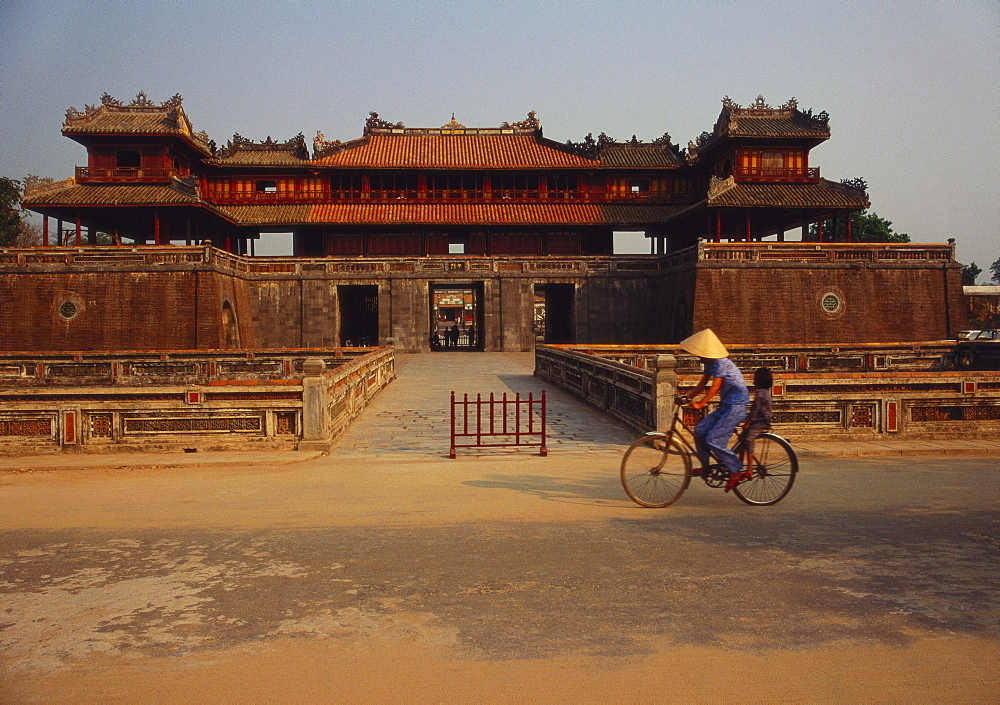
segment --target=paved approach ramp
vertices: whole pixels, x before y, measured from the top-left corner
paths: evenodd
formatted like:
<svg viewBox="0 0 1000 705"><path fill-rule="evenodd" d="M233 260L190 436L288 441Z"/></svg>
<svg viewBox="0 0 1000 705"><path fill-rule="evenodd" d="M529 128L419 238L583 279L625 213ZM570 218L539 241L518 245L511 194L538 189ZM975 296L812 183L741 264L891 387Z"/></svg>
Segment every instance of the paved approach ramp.
<svg viewBox="0 0 1000 705"><path fill-rule="evenodd" d="M341 457L354 454L420 456L436 459L448 456L450 435L450 393L488 396L492 391L498 399L505 391L511 399L517 392L526 398L529 392L537 397L544 388L547 399L548 448L550 455L592 455L621 454L636 434L570 395L533 377L534 353L435 353L401 355L396 356L396 378L359 417L331 451ZM459 449L459 458L477 455L508 455L512 453L538 453L538 448Z"/></svg>

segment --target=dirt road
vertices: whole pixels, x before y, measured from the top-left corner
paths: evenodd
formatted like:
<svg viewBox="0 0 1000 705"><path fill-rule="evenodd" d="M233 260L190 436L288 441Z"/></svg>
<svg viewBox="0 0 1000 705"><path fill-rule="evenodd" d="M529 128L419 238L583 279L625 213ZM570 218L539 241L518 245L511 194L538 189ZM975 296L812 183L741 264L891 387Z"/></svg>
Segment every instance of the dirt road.
<svg viewBox="0 0 1000 705"><path fill-rule="evenodd" d="M936 700L986 702L1000 693L998 615L998 463L995 458L810 460L789 497L774 508L751 508L718 491L695 485L674 508L644 511L628 502L618 485L613 454L401 460L348 452L278 467L130 468L117 461L107 468L0 474L0 654L0 699L4 702L303 702L555 702Z"/></svg>

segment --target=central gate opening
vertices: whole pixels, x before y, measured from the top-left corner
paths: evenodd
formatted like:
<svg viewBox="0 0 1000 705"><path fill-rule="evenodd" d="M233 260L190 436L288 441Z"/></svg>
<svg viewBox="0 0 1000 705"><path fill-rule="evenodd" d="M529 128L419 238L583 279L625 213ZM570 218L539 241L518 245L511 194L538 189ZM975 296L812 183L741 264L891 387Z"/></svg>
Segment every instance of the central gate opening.
<svg viewBox="0 0 1000 705"><path fill-rule="evenodd" d="M431 323L430 346L432 350L467 351L482 351L484 347L483 317L482 312L483 282L473 282L458 284L432 284L430 291L430 309Z"/></svg>

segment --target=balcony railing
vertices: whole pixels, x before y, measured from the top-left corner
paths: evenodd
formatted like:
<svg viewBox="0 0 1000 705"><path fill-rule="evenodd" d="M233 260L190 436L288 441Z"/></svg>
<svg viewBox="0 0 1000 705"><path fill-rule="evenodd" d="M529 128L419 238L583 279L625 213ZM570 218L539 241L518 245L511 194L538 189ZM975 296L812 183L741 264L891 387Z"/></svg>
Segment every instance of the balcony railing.
<svg viewBox="0 0 1000 705"><path fill-rule="evenodd" d="M114 167L110 168L80 166L76 168L76 180L80 183L91 183L114 182L139 183L168 182L177 175L177 170L171 167L138 168L134 167Z"/></svg>
<svg viewBox="0 0 1000 705"><path fill-rule="evenodd" d="M749 167L739 166L734 168L733 175L738 182L774 182L797 183L815 183L819 181L820 172L818 167L804 169Z"/></svg>
<svg viewBox="0 0 1000 705"><path fill-rule="evenodd" d="M353 203L482 203L581 203L604 204L642 202L652 204L685 204L690 202L691 194L666 191L627 192L604 192L576 190L446 190L356 190L250 191L240 192L223 189L210 183L202 189L202 195L207 201L221 205L256 204Z"/></svg>

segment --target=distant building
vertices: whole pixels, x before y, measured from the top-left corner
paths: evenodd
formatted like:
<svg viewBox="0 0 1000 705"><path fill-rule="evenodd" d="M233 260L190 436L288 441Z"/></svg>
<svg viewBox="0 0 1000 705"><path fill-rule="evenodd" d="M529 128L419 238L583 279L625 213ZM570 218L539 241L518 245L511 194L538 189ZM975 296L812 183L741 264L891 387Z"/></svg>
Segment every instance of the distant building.
<svg viewBox="0 0 1000 705"><path fill-rule="evenodd" d="M428 350L444 319L475 328L471 350L528 350L538 337L550 342L629 343L670 342L706 325L733 342L856 342L946 337L955 324L964 325L960 273L950 245L879 246L825 243L822 226L829 219L846 219L850 239L850 214L870 205L862 185L827 181L810 162L810 149L830 137L828 115L799 110L794 99L775 109L760 99L744 108L726 98L715 127L683 150L666 135L654 142L595 140L564 144L544 137L536 116L495 127L470 129L453 119L438 128L408 128L371 114L359 139L329 141L318 132L310 150L302 134L284 142L252 142L237 134L221 148L192 128L179 96L157 105L141 94L127 106L105 94L100 105L68 110L62 133L86 146L88 159L68 181L40 185L26 194L24 206L43 215L46 245L95 245L98 231L154 246L211 244L237 257L184 255L169 270L108 252L99 259L31 260L35 304L54 311L69 294L87 301L90 321L68 322L0 340L1 348L29 344L65 349L112 343L157 347L270 347L375 344L392 340L405 350ZM613 254L614 231L643 231L651 244L647 256ZM252 258L259 240L291 232L295 258ZM170 303L171 324L150 330L146 314L119 310L137 297L152 306ZM0 265L6 287L24 287L6 258ZM120 278L131 267L144 277Z"/></svg>

